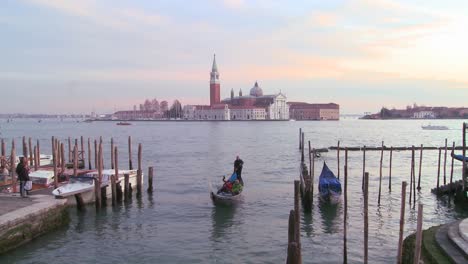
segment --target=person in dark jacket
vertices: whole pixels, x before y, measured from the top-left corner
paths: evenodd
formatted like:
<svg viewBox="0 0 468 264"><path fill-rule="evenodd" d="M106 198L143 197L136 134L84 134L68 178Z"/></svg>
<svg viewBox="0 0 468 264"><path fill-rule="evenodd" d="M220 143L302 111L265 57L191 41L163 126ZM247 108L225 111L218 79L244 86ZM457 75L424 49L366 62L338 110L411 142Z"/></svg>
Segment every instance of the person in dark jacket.
<svg viewBox="0 0 468 264"><path fill-rule="evenodd" d="M29 168L25 159L23 158L25 157L20 157L20 163L17 165L16 170L17 175L20 182L20 191L21 197L27 197L27 191L24 189L26 182L30 180L29 175Z"/></svg>
<svg viewBox="0 0 468 264"><path fill-rule="evenodd" d="M239 156L236 156L236 160L234 162L234 171L237 175L237 177L241 185L244 186L244 184L241 173L242 173L243 163L244 163L242 159L239 158Z"/></svg>

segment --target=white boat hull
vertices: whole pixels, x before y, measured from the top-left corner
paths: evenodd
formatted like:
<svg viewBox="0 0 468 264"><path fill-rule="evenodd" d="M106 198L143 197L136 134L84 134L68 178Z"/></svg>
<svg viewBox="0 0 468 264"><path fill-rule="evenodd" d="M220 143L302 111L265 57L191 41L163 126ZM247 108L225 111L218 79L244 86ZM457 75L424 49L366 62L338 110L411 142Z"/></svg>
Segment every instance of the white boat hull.
<svg viewBox="0 0 468 264"><path fill-rule="evenodd" d="M67 186L63 186L54 190L53 193L57 199L67 199L67 204L72 206L77 205L75 194L81 194L82 199L85 204L94 203L96 199L95 194L95 190L94 181L92 185L84 186L79 186L75 188L64 188ZM136 190L137 182L137 174L132 172L129 176L129 182L131 186L132 190ZM106 182L105 186L100 187L106 189L106 198L108 199L112 197L112 189L111 184L107 183ZM123 190L124 187L124 177L119 175L119 181ZM63 193L58 192L59 188L63 188ZM144 179L144 175L142 173L142 184Z"/></svg>

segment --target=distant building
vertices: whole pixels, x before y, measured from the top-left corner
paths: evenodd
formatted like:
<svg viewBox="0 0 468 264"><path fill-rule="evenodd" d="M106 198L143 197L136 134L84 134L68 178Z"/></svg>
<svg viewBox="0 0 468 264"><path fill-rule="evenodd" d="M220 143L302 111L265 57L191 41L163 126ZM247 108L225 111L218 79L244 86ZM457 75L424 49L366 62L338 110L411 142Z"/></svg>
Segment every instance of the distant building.
<svg viewBox="0 0 468 264"><path fill-rule="evenodd" d="M413 113L413 118L418 119L427 119L436 118L436 114L432 111L418 111Z"/></svg>
<svg viewBox="0 0 468 264"><path fill-rule="evenodd" d="M280 120L289 120L289 107L286 101L287 99L285 95L281 93L269 95L263 95L263 91L256 81L254 85L250 90L249 95L243 96L242 94L242 90L239 91L239 96L235 97L233 89L231 92L231 97L223 100L222 102L228 104L230 109L236 109L237 113L242 113L242 118L232 118L237 115L231 115L231 119L252 120L252 114L254 114L255 119ZM250 114L243 114L248 112Z"/></svg>
<svg viewBox="0 0 468 264"><path fill-rule="evenodd" d="M161 112L157 111L140 111L136 110L132 111L130 110L128 111L119 111L114 113L113 116L114 119L123 120L138 120L136 119L143 120L159 119L163 118L163 116Z"/></svg>
<svg viewBox="0 0 468 264"><path fill-rule="evenodd" d="M213 106L201 105L185 105L183 108L183 118L189 120L230 120L230 110L226 104L218 104Z"/></svg>
<svg viewBox="0 0 468 264"><path fill-rule="evenodd" d="M322 104L311 104L303 102L288 102L289 108L289 115L290 119L301 120L339 120L339 105L334 103Z"/></svg>

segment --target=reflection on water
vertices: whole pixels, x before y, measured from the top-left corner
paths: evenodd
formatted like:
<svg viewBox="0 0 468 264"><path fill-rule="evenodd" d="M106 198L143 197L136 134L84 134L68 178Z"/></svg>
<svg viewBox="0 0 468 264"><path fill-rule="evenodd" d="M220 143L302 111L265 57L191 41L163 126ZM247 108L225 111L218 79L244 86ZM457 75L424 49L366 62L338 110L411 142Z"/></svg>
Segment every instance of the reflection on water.
<svg viewBox="0 0 468 264"><path fill-rule="evenodd" d="M306 236L309 237L313 236L314 234L313 218L314 212L314 205L312 205L311 211L306 213L305 214L303 209L302 212L302 218L303 222L302 227L302 231L305 232Z"/></svg>
<svg viewBox="0 0 468 264"><path fill-rule="evenodd" d="M342 213L341 212L341 202L332 203L332 202L321 200L323 199L318 199L319 201L319 209L322 219L323 232L333 234L331 233L336 233L340 231L341 223L341 218L337 216Z"/></svg>
<svg viewBox="0 0 468 264"><path fill-rule="evenodd" d="M211 214L212 224L212 240L216 241L220 240L227 234L232 233L231 228L233 228L234 221L233 221L236 210L239 205L235 203L231 204L227 204L217 203L219 204L214 204L212 210Z"/></svg>
<svg viewBox="0 0 468 264"><path fill-rule="evenodd" d="M3 138L9 143L13 137L19 143L23 135L40 140L42 153L51 153L51 135L64 140L84 136L93 140L103 136L105 161L110 161L110 137L119 148L119 164L128 164L127 148L129 134L143 146L143 168L155 166L153 197L144 192L141 199L137 199L134 190L133 199L114 208L109 205L97 214L93 205L87 206L87 212L77 213L75 207L70 210L71 224L45 235L9 253L0 256L0 263L66 263L70 264L93 263L276 263L285 260L289 212L294 206L293 180L298 179L300 155L297 146L297 133L300 126L315 148L334 146L339 139L342 146L379 146L384 139L386 146L408 146L421 143L427 146L442 146L446 138L460 146L460 131L422 131L418 120L365 121L359 120L344 120L333 122L139 122L130 127L117 127L111 122L82 123L47 120L38 125L37 121L17 120L2 125ZM409 182L409 167L412 155L408 152L393 152L392 192L388 192L387 183L388 166L383 175L381 207L377 205L380 152L369 151L366 155L366 169L372 177L369 188L369 263L394 263L398 238L402 180ZM343 224L343 204L329 204L319 201L317 187L322 161L326 161L331 170L337 170L336 152L331 151L316 160L315 194L312 212L304 214L301 209L302 250L304 263L341 263L341 256L335 250L342 240ZM424 152L420 192L416 197L424 206L424 228L468 216L468 211L452 204L446 199L437 199L429 190L435 186L438 155L437 151ZM362 226L363 218L362 181L362 152L349 152L348 205L348 250L350 263L360 263L362 259ZM221 176L231 170L236 153L245 161L245 179L248 183L242 203L228 206L212 204L207 191L206 181L221 183ZM415 230L417 213L406 202L405 236ZM441 124L454 128L461 127L461 120L440 120ZM460 180L461 164L454 164L454 180ZM385 153L383 164L389 164L389 154ZM77 257L76 248L85 253ZM226 259L226 253L237 257Z"/></svg>

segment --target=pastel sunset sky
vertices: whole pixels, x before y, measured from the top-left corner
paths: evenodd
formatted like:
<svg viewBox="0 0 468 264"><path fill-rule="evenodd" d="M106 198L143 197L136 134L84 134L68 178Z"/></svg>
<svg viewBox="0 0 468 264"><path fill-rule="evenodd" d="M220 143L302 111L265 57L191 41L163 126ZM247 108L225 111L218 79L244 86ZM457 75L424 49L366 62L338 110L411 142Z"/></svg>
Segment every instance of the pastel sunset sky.
<svg viewBox="0 0 468 264"><path fill-rule="evenodd" d="M148 98L172 101L177 98L184 104L209 104L209 73L215 52L221 81L221 97L228 97L232 88L237 92L242 89L245 94L257 80L266 95L283 91L290 101L305 101L313 103L340 103L342 113L377 112L382 106L401 108L413 103L424 105L468 106L468 0L421 0L401 1L379 0L316 0L290 1L268 0L127 1L119 0L3 0L0 4L0 91L3 97L1 112L88 113L94 110L101 113L130 108Z"/></svg>

